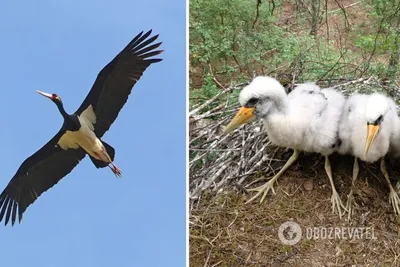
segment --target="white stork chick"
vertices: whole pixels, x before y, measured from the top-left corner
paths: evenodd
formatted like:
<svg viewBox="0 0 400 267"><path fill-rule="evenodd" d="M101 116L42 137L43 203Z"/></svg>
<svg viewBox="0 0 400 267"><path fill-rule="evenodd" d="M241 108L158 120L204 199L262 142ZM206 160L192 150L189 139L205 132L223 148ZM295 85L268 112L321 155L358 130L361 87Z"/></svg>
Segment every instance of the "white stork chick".
<svg viewBox="0 0 400 267"><path fill-rule="evenodd" d="M393 100L379 93L374 93L369 95L361 94L356 94L352 96L346 101L342 115L339 128L339 135L341 142L338 152L341 154L350 154L355 157L353 168L352 186L347 200L348 218L350 219L352 211L353 195L354 184L359 172L358 158L366 162L371 163L381 160L380 168L388 184L390 191L389 196L389 200L396 214L400 214L400 200L398 195L391 184L384 159L390 150L396 140L400 139L400 126L396 106Z"/></svg>
<svg viewBox="0 0 400 267"><path fill-rule="evenodd" d="M338 132L339 122L345 99L342 94L332 89L321 89L315 84L311 83L307 83L297 86L288 96L283 86L274 78L258 76L247 86L240 92L239 101L242 107L226 128L225 133L232 131L242 124L254 119L263 119L265 129L272 143L278 146L292 148L294 152L287 162L277 174L265 184L259 187L249 190L259 192L247 202L250 202L262 194L261 203L271 189L275 193L273 186L275 182L297 159L300 151L313 152L319 153L325 156L325 169L332 187L332 195L331 199L333 212L337 210L340 217L342 216L341 208L345 208L341 201L333 183L332 174L329 158L336 148L338 143Z"/></svg>

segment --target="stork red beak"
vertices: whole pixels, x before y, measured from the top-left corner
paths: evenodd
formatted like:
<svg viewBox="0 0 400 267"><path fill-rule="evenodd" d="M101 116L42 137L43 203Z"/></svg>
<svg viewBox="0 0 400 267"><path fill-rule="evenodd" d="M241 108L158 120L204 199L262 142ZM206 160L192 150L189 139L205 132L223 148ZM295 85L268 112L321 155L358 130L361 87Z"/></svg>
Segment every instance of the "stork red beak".
<svg viewBox="0 0 400 267"><path fill-rule="evenodd" d="M223 134L226 134L231 132L240 126L240 125L245 124L245 123L254 121L256 117L253 113L254 112L254 108L249 108L243 107L239 109L239 110L235 116L231 121L226 127L224 130Z"/></svg>
<svg viewBox="0 0 400 267"><path fill-rule="evenodd" d="M380 125L367 124L367 136L365 148L364 153L364 158L365 158L369 149L373 142L376 137L380 127Z"/></svg>
<svg viewBox="0 0 400 267"><path fill-rule="evenodd" d="M37 91L36 89L37 93L41 94L41 95L46 97L52 100L53 99L53 95L51 94L46 93L38 90Z"/></svg>

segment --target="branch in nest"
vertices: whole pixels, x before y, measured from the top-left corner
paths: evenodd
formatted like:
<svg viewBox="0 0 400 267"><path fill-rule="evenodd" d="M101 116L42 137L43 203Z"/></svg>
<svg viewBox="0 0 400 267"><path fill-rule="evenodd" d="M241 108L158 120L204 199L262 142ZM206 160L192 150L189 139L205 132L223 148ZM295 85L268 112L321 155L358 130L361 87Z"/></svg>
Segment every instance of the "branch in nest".
<svg viewBox="0 0 400 267"><path fill-rule="evenodd" d="M361 83L367 80L371 79L371 77L367 78L365 77L361 77L363 78L359 78L359 79L347 82L330 87L334 89L341 87L344 87L352 84Z"/></svg>
<svg viewBox="0 0 400 267"><path fill-rule="evenodd" d="M220 92L216 95L202 104L196 108L189 112L189 117L191 117L195 116L198 112L202 110L211 104L220 97L225 94L232 92L232 90L238 89L243 87L243 86L248 84L248 82L244 83L241 83L234 86L231 86L227 88L222 85L214 76L213 79L213 80L217 86L218 87L224 90Z"/></svg>
<svg viewBox="0 0 400 267"><path fill-rule="evenodd" d="M222 95L226 94L227 93L231 92L231 89L229 88L227 88L216 95L210 99L205 102L201 105L195 109L189 112L189 117L191 117L198 113L201 110L205 108L212 103Z"/></svg>

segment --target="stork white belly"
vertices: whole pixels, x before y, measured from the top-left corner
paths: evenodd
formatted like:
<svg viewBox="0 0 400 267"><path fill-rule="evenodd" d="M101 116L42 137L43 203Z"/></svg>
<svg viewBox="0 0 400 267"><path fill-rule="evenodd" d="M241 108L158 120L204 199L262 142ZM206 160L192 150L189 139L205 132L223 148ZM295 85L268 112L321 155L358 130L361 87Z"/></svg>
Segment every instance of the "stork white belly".
<svg viewBox="0 0 400 267"><path fill-rule="evenodd" d="M59 140L58 144L61 148L65 150L70 148L75 149L81 147L88 153L94 157L98 158L95 154L99 152L103 151L104 147L100 140L96 136L93 131L92 131L86 126L82 125L82 127L77 131L67 131Z"/></svg>
<svg viewBox="0 0 400 267"><path fill-rule="evenodd" d="M99 160L98 153L105 150L104 146L100 140L97 137L93 131L94 129L93 124L97 121L91 105L78 117L81 127L78 131L71 131L67 130L65 134L59 139L58 144L63 150L70 149L76 149L80 147L82 148L93 157Z"/></svg>

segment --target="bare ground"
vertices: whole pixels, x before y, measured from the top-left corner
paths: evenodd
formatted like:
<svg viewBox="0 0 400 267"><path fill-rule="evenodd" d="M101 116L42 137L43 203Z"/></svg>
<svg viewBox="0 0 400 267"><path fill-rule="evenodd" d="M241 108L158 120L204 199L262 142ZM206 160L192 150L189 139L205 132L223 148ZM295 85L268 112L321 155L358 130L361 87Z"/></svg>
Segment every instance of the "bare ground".
<svg viewBox="0 0 400 267"><path fill-rule="evenodd" d="M388 202L388 189L386 183L379 170L378 164L360 164L360 174L356 183L355 200L358 205L350 221L347 218L347 214L340 220L338 215L332 213L330 198L331 188L324 170L322 157L312 154L301 154L298 161L279 180L275 187L276 195L270 193L262 205L257 200L249 204L244 203L252 196L241 188L233 187L217 194L210 191L203 192L200 199L190 202L190 266L400 266L399 221ZM375 239L360 238L351 240L339 239L331 239L317 240L304 237L306 229L310 227L372 227ZM331 160L336 188L345 204L350 189L353 158L333 155ZM303 238L294 246L285 245L278 239L278 229L281 224L290 220L297 222L303 230ZM395 165L388 163L388 170L393 178L400 174ZM249 177L245 182L250 182L255 178ZM290 154L285 153L282 158L287 158Z"/></svg>

